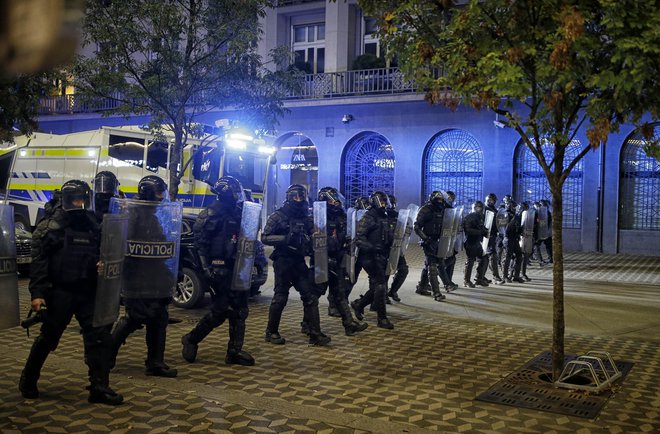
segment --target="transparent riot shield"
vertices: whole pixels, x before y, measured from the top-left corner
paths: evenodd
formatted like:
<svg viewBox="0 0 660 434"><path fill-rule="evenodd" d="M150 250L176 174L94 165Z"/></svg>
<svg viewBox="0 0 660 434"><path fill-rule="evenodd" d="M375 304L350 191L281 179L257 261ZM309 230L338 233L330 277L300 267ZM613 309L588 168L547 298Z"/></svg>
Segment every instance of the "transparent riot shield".
<svg viewBox="0 0 660 434"><path fill-rule="evenodd" d="M314 280L317 285L328 281L328 259L327 236L326 226L327 218L327 201L316 201L313 205L314 232L312 236L314 257Z"/></svg>
<svg viewBox="0 0 660 434"><path fill-rule="evenodd" d="M501 208L498 212L496 216L496 221L498 233L502 236L505 236L506 228L509 222L509 214L505 209Z"/></svg>
<svg viewBox="0 0 660 434"><path fill-rule="evenodd" d="M461 207L456 210L456 214L454 220L454 229L452 233L452 239L453 251L450 251L449 256L453 256L454 252L460 253L464 248L465 237L463 229L464 207Z"/></svg>
<svg viewBox="0 0 660 434"><path fill-rule="evenodd" d="M16 262L16 253L14 223L14 211L11 205L0 204L0 329L13 327L19 324L19 308L18 285Z"/></svg>
<svg viewBox="0 0 660 434"><path fill-rule="evenodd" d="M454 227L457 209L453 208L446 208L443 214L442 231L438 243L438 257L442 258L446 258L453 254L454 240Z"/></svg>
<svg viewBox="0 0 660 434"><path fill-rule="evenodd" d="M548 208L544 206L540 206L537 211L538 217L538 240L544 240L548 238L550 234L549 226L548 221Z"/></svg>
<svg viewBox="0 0 660 434"><path fill-rule="evenodd" d="M260 224L260 216L262 208L262 204L244 201L243 206L240 231L237 246L237 256L234 265L231 286L231 290L242 291L249 291L251 286L252 273L255 257L255 245Z"/></svg>
<svg viewBox="0 0 660 434"><path fill-rule="evenodd" d="M484 256L487 254L490 237L491 229L495 219L495 213L489 210L485 210L484 225L488 231L488 236L483 237L482 243L481 243Z"/></svg>
<svg viewBox="0 0 660 434"><path fill-rule="evenodd" d="M405 230L404 237L401 247L401 255L405 255L408 248L414 227L414 222L415 222L420 206L413 204L409 204L407 208L409 210L408 221L407 225Z"/></svg>
<svg viewBox="0 0 660 434"><path fill-rule="evenodd" d="M351 214L352 228L349 232L349 236L351 237L350 256L349 269L349 276L351 283L355 283L357 278L355 269L358 255L359 253L359 249L356 242L357 225L366 212L366 210L355 210Z"/></svg>
<svg viewBox="0 0 660 434"><path fill-rule="evenodd" d="M125 199L120 199L112 209L113 213L124 214L128 215L127 247L122 276L122 296L126 298L165 298L173 296L177 280L180 238L182 219L182 202L161 202Z"/></svg>
<svg viewBox="0 0 660 434"><path fill-rule="evenodd" d="M126 251L126 243L128 227L128 214L105 214L103 219L101 233L100 260L103 268L98 277L93 322L94 328L114 323L118 316L119 311L123 265Z"/></svg>
<svg viewBox="0 0 660 434"><path fill-rule="evenodd" d="M536 217L534 209L530 209L522 212L521 221L523 233L520 241L520 245L523 253L527 254L531 254L533 250L534 241L533 237L535 217Z"/></svg>
<svg viewBox="0 0 660 434"><path fill-rule="evenodd" d="M392 246L391 245L388 261L388 266L386 270L386 275L393 275L396 271L401 253L401 249L406 229L408 223L409 213L409 209L403 209L398 212L397 222L395 227Z"/></svg>

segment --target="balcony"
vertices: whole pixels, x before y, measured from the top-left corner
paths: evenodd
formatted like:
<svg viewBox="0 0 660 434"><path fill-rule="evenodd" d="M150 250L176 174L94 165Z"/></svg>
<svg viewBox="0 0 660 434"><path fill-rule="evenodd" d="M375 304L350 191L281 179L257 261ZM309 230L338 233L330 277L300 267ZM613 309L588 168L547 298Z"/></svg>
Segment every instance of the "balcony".
<svg viewBox="0 0 660 434"><path fill-rule="evenodd" d="M401 71L397 68L380 68L378 69L358 70L341 72L312 74L307 74L302 77L298 86L284 98L288 100L321 99L344 97L352 97L409 93L414 93L418 92L415 81L406 79ZM39 115L58 114L91 113L114 109L118 107L120 95L115 98L100 98L95 100L76 98L76 95L44 97L40 100Z"/></svg>

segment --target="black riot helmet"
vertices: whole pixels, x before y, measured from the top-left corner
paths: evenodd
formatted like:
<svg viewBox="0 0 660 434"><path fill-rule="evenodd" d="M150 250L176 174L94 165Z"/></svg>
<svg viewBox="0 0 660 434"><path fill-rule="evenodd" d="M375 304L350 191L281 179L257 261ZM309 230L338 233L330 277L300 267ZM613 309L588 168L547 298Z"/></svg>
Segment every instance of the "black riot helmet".
<svg viewBox="0 0 660 434"><path fill-rule="evenodd" d="M449 190L447 191L446 192L446 197L445 199L447 203L451 206L453 206L456 196L454 192Z"/></svg>
<svg viewBox="0 0 660 434"><path fill-rule="evenodd" d="M243 188L240 182L235 178L231 176L224 176L218 179L211 190L215 193L221 202L236 203L245 201L245 196Z"/></svg>
<svg viewBox="0 0 660 434"><path fill-rule="evenodd" d="M510 200L510 201L505 202L505 209L510 212L515 212L516 210L517 204L514 200Z"/></svg>
<svg viewBox="0 0 660 434"><path fill-rule="evenodd" d="M543 206L541 202L539 201L535 201L533 205L535 209L539 209Z"/></svg>
<svg viewBox="0 0 660 434"><path fill-rule="evenodd" d="M494 207L497 201L497 196L493 193L489 193L486 197L484 203L485 201L486 206L489 206Z"/></svg>
<svg viewBox="0 0 660 434"><path fill-rule="evenodd" d="M106 195L109 197L119 197L119 192L118 188L120 184L115 174L109 171L102 171L98 172L94 179L93 184L93 190L95 195L102 194Z"/></svg>
<svg viewBox="0 0 660 434"><path fill-rule="evenodd" d="M69 212L85 211L86 210L92 211L93 207L92 192L89 186L86 182L79 180L71 180L64 183L61 188L62 202L62 209Z"/></svg>
<svg viewBox="0 0 660 434"><path fill-rule="evenodd" d="M307 192L306 188L302 185L298 184L292 184L287 188L286 193L286 202L294 205L301 206L306 206L307 202Z"/></svg>
<svg viewBox="0 0 660 434"><path fill-rule="evenodd" d="M163 179L154 175L148 175L141 179L138 184L138 199L150 201L169 201L169 195L167 185Z"/></svg>
<svg viewBox="0 0 660 434"><path fill-rule="evenodd" d="M359 210L366 210L369 206L369 198L365 196L361 196L356 199L354 207Z"/></svg>
<svg viewBox="0 0 660 434"><path fill-rule="evenodd" d="M508 194L503 197L503 201L505 205L510 202L512 202L514 201L512 196L509 194Z"/></svg>
<svg viewBox="0 0 660 434"><path fill-rule="evenodd" d="M388 196L384 192L380 191L375 191L370 197L370 202L371 206L377 209L384 209L390 207Z"/></svg>
<svg viewBox="0 0 660 434"><path fill-rule="evenodd" d="M434 204L440 205L444 204L445 200L445 193L442 191L434 191L430 194L429 198L429 202L433 203Z"/></svg>
<svg viewBox="0 0 660 434"><path fill-rule="evenodd" d="M393 195L388 195L388 198L390 205L389 209L396 210L397 200L395 196Z"/></svg>
<svg viewBox="0 0 660 434"><path fill-rule="evenodd" d="M472 212L477 212L475 213L483 214L484 212L484 203L480 201L475 201L472 205Z"/></svg>
<svg viewBox="0 0 660 434"><path fill-rule="evenodd" d="M345 203L345 199L341 193L339 193L337 189L333 187L326 186L322 188L318 191L317 200L321 201L325 201L329 204L327 205L338 208L343 208L343 204Z"/></svg>

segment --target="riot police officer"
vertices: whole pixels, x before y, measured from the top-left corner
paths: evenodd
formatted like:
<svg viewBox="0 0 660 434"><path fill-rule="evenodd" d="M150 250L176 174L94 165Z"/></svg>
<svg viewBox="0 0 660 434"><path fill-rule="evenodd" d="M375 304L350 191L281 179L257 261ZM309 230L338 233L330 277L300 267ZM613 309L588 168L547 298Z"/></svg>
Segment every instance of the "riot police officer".
<svg viewBox="0 0 660 434"><path fill-rule="evenodd" d="M487 261L489 262L494 281L498 284L502 284L504 282L499 273L499 262L497 252L498 235L499 235L496 222L494 220L491 226L487 250ZM497 196L493 193L489 193L485 199L485 209L492 212L497 217L498 211L495 206L497 202Z"/></svg>
<svg viewBox="0 0 660 434"><path fill-rule="evenodd" d="M102 171L97 173L93 181L94 199L94 209L98 220L102 222L104 214L109 213L109 207L111 198L119 198L119 186L120 184L115 174L109 171Z"/></svg>
<svg viewBox="0 0 660 434"><path fill-rule="evenodd" d="M289 291L292 286L299 292L303 303L304 316L309 328L309 343L316 345L327 345L332 339L321 332L318 305L319 294L313 286L310 270L305 261L305 257L310 255L312 251L311 239L314 229L313 221L309 213L306 188L298 184L293 184L286 190L286 200L283 206L269 216L261 237L263 244L274 246L272 256L275 281L274 293L269 310L269 316L265 336L265 341L275 344L285 344L285 339L279 334L279 327L283 310L287 303Z"/></svg>
<svg viewBox="0 0 660 434"><path fill-rule="evenodd" d="M176 278L162 261L150 260L139 257L126 257L124 264L124 285L122 289L126 314L118 320L112 333L113 345L112 367L119 350L129 335L144 325L146 329L147 358L145 362L145 375L150 376L177 377L177 370L168 366L164 361L166 338L166 330L169 318L168 306L173 298L163 294L171 294L173 288L169 288L170 281L176 283ZM137 209L136 213L131 215L129 221L129 240L132 233L141 232L148 228L153 242L162 242L166 239L161 228L161 224L155 214L158 202L169 201L167 185L159 176L149 175L139 181L136 199L140 201L148 201L153 203ZM137 276L149 277L149 281L140 280ZM160 294L155 296L142 294Z"/></svg>
<svg viewBox="0 0 660 434"><path fill-rule="evenodd" d="M361 320L364 315L364 308L371 303L378 316L377 327L388 329L395 328L387 317L386 308L387 277L386 270L390 250L394 235L387 216L387 210L389 201L387 195L380 191L375 191L370 198L371 206L360 221L357 228L356 240L360 250L359 261L369 277L369 289L365 295L352 302L351 306L354 310L357 318Z"/></svg>
<svg viewBox="0 0 660 434"><path fill-rule="evenodd" d="M440 237L442 233L442 225L445 206L444 195L442 191L434 191L429 195L429 200L419 211L414 226L415 233L420 237L425 256L425 266L427 270L427 274L435 301L444 301L446 297L440 292L440 283L438 279L441 280L446 291L452 291L456 289L457 285L450 281L446 273L446 265L444 259L438 256L438 245Z"/></svg>
<svg viewBox="0 0 660 434"><path fill-rule="evenodd" d="M336 309L341 319L347 336L353 336L357 333L366 329L368 325L364 323L358 323L353 317L349 305L346 293L346 288L350 283L345 261L348 254L347 217L342 204L343 196L333 187L323 187L318 191L317 200L326 202L326 224L328 259L328 283L320 284L317 293L324 293L327 286L329 291L328 299ZM309 328L305 320L302 325L305 333L309 333Z"/></svg>
<svg viewBox="0 0 660 434"><path fill-rule="evenodd" d="M236 178L227 175L216 182L213 189L217 196L217 200L199 214L193 228L196 246L205 276L212 289L212 308L197 324L191 332L182 337L182 355L185 360L191 363L195 361L199 343L215 328L221 325L225 320L229 320L229 340L225 363L252 366L256 362L248 352L242 350L245 332L245 322L248 315L247 291L232 291L230 285L237 253L237 241L240 233L243 204L245 198L242 186Z"/></svg>
<svg viewBox="0 0 660 434"><path fill-rule="evenodd" d="M109 388L109 366L108 361L111 349L111 339L108 327L94 327L93 323L100 240L100 227L92 211L92 192L85 182L71 179L62 186L61 207L53 208L53 213L39 224L33 235L33 245L30 288L32 309L36 312L46 312L39 336L35 339L19 382L19 389L24 398L34 399L39 396L37 385L41 369L49 353L57 348L60 338L74 315L81 326L85 351L85 361L89 368L89 402L116 405L123 403L123 397Z"/></svg>
<svg viewBox="0 0 660 434"><path fill-rule="evenodd" d="M404 283L409 271L408 265L404 255L400 255L397 265L397 269L392 280L392 283L387 294L389 298L397 302L401 301L398 295L398 291ZM390 206L387 210L387 216L393 233L398 220L397 200L394 195L387 195L390 202Z"/></svg>
<svg viewBox="0 0 660 434"><path fill-rule="evenodd" d="M475 284L486 287L489 286L485 278L485 273L488 264L487 259L483 254L482 243L483 237L488 235L488 231L484 224L484 204L480 201L475 201L472 206L472 212L465 217L463 224L466 237L465 245L465 249L467 257L464 270L464 286L474 288ZM472 271L475 261L477 261L477 276L474 284L471 279Z"/></svg>
<svg viewBox="0 0 660 434"><path fill-rule="evenodd" d="M520 238L522 234L521 215L516 212L517 205L515 201L509 200L506 205L506 210L509 215L509 221L506 228L503 244L506 252L503 269L503 274L506 281L510 283L513 281L521 283L526 281L520 277L521 268L523 257L522 251L520 245ZM512 261L514 264L511 277L509 273Z"/></svg>

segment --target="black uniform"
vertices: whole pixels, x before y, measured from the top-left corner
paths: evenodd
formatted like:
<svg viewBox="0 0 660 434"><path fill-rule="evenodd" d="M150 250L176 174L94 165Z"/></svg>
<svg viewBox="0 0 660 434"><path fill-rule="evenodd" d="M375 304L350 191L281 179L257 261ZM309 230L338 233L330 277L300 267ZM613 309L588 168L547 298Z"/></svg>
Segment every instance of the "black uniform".
<svg viewBox="0 0 660 434"><path fill-rule="evenodd" d="M485 279L485 274L488 264L487 259L483 254L483 249L481 244L484 236L488 235L488 231L484 224L484 214L480 212L472 212L465 217L463 224L466 237L465 248L467 258L464 271L464 286L474 287L471 278L472 271L475 261L477 261L477 274L475 284L488 287L488 283Z"/></svg>
<svg viewBox="0 0 660 434"><path fill-rule="evenodd" d="M300 294L304 309L304 317L309 327L310 337L310 343L320 345L329 344L330 338L321 333L318 305L319 294L311 279L311 272L305 261L305 256L309 256L312 251L311 239L314 229L312 218L309 214L306 201L295 203L287 201L282 207L269 216L261 237L263 244L275 246L272 256L275 282L274 293L269 310L269 315L265 338L269 342L277 344L284 344L285 340L279 334L279 327L282 313L288 301L289 290L293 286Z"/></svg>
<svg viewBox="0 0 660 434"><path fill-rule="evenodd" d="M489 243L488 241L487 260L489 261L492 274L496 283L503 283L503 279L500 277L499 270L499 263L497 251L497 248L499 233L497 228L496 219L498 212L494 205L488 205L484 208L494 213L494 218L490 230Z"/></svg>
<svg viewBox="0 0 660 434"><path fill-rule="evenodd" d="M246 366L254 365L254 359L246 352L242 350L245 332L245 322L249 312L247 303L248 291L234 291L230 288L237 250L237 243L240 232L243 202L224 201L216 200L211 206L201 212L194 225L195 245L203 262L208 264L209 280L212 291L212 309L201 319L193 330L182 338L183 348L183 358L192 363L196 359L197 345L214 329L229 319L229 340L225 362L229 364L238 364Z"/></svg>
<svg viewBox="0 0 660 434"><path fill-rule="evenodd" d="M515 281L521 283L525 281L520 277L521 267L523 259L523 254L520 245L520 239L522 234L521 215L507 209L510 219L506 228L504 240L503 242L506 253L503 271L504 277L508 282ZM509 272L512 261L515 261L513 269L513 279L510 277Z"/></svg>
<svg viewBox="0 0 660 434"><path fill-rule="evenodd" d="M355 311L358 319L362 319L365 307L371 303L378 316L378 327L392 329L393 325L389 322L386 312L386 303L387 281L386 269L388 262L389 253L393 240L393 232L384 207L380 208L371 206L360 221L357 228L356 239L359 250L359 261L362 267L367 273L369 277L369 289L365 295L351 304Z"/></svg>
<svg viewBox="0 0 660 434"><path fill-rule="evenodd" d="M111 349L111 339L108 326L94 328L93 323L97 276L96 264L99 258L100 236L100 227L93 212L80 210L68 213L61 208L54 208L50 216L41 221L32 237L32 256L30 290L32 299L44 299L47 310L39 335L35 340L23 371L19 387L25 398L38 398L37 382L42 367L49 353L57 348L62 335L74 315L82 328L83 341L85 348L85 361L89 369L90 391L89 401L117 405L124 399L109 388L109 360Z"/></svg>

